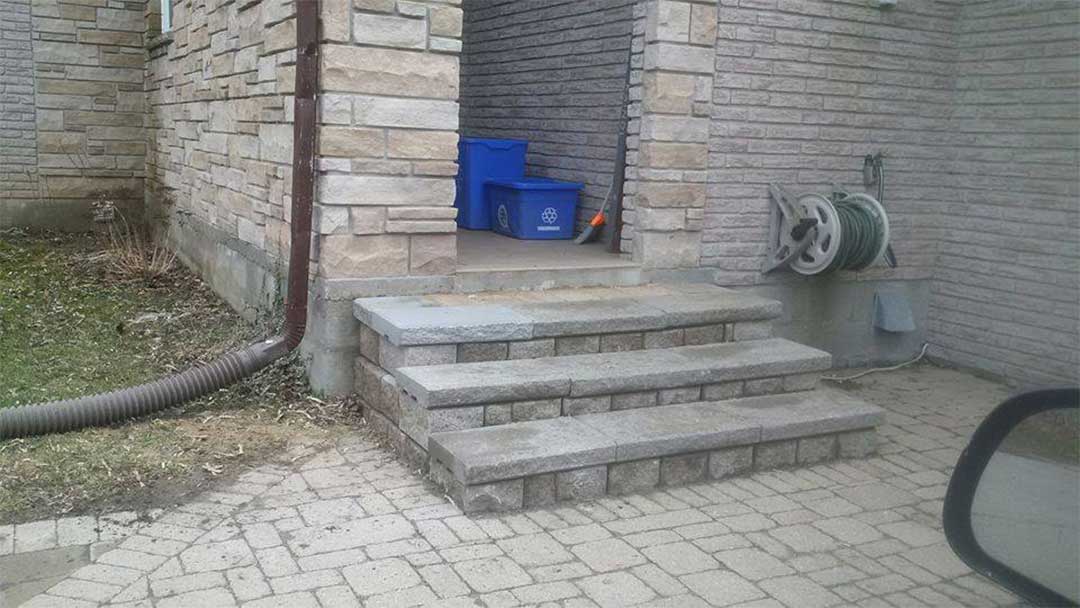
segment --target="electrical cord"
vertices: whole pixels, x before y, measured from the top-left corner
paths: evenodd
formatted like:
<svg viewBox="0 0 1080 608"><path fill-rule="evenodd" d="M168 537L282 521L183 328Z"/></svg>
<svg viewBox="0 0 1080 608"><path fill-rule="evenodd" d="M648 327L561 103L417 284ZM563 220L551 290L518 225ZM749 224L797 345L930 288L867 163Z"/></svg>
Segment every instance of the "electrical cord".
<svg viewBox="0 0 1080 608"><path fill-rule="evenodd" d="M900 369L918 362L924 357L928 349L929 343L924 343L918 356L908 361L892 366L886 367L874 368L849 376L842 377L832 376L823 376L821 380L826 380L836 382L847 382L873 373L885 371L891 371Z"/></svg>

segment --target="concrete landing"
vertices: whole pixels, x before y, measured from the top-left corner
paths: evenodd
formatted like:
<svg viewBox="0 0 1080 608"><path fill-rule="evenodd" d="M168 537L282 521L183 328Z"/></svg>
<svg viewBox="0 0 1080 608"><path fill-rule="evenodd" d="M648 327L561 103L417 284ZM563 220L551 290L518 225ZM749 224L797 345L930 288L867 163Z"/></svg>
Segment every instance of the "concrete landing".
<svg viewBox="0 0 1080 608"><path fill-rule="evenodd" d="M530 241L510 238L488 231L477 231L458 229L458 267L454 279L455 291L470 293L497 290L542 290L562 287L615 286L637 285L643 283L643 274L639 265L618 254L609 253L601 243L578 245L569 240Z"/></svg>
<svg viewBox="0 0 1080 608"><path fill-rule="evenodd" d="M362 322L398 346L505 341L574 335L589 335L662 330L670 328L773 319L782 313L778 302L738 291L702 284L654 285L636 287L559 289L534 292L518 291L356 299L353 313Z"/></svg>

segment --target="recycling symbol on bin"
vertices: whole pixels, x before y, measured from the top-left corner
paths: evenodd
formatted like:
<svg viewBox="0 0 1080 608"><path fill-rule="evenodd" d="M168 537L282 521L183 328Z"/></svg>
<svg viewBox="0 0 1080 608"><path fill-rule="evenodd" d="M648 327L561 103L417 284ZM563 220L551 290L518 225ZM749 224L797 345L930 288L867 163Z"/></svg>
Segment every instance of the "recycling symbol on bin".
<svg viewBox="0 0 1080 608"><path fill-rule="evenodd" d="M552 207L548 207L543 210L541 217L542 221L547 224L554 224L558 219L558 214L556 209Z"/></svg>
<svg viewBox="0 0 1080 608"><path fill-rule="evenodd" d="M509 229L509 225L508 212L505 204L499 204L497 211L497 220L500 226L504 229Z"/></svg>

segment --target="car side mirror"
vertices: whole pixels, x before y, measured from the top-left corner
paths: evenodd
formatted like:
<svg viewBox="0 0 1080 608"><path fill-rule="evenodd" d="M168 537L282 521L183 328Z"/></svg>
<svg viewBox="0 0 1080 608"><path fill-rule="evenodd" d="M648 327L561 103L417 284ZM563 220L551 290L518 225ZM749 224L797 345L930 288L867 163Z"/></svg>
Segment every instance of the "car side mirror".
<svg viewBox="0 0 1080 608"><path fill-rule="evenodd" d="M973 569L1037 605L1076 606L1080 601L1080 400L1080 388L1039 390L1008 399L996 408L976 430L967 448L963 451L951 479L945 499L943 515L946 537L956 554Z"/></svg>

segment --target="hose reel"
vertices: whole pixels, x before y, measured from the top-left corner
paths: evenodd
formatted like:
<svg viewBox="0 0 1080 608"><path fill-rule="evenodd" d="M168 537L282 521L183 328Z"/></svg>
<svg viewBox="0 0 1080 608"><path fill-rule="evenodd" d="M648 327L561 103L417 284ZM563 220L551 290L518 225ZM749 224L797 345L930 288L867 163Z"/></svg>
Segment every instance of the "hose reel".
<svg viewBox="0 0 1080 608"><path fill-rule="evenodd" d="M776 204L770 226L770 254L762 273L768 273L785 265L801 275L818 275L842 270L857 271L865 269L883 257L889 245L890 230L888 218L884 208L877 200L865 194L836 192L831 198L822 194L808 193L793 197L780 186L774 184L769 186L771 198Z"/></svg>

